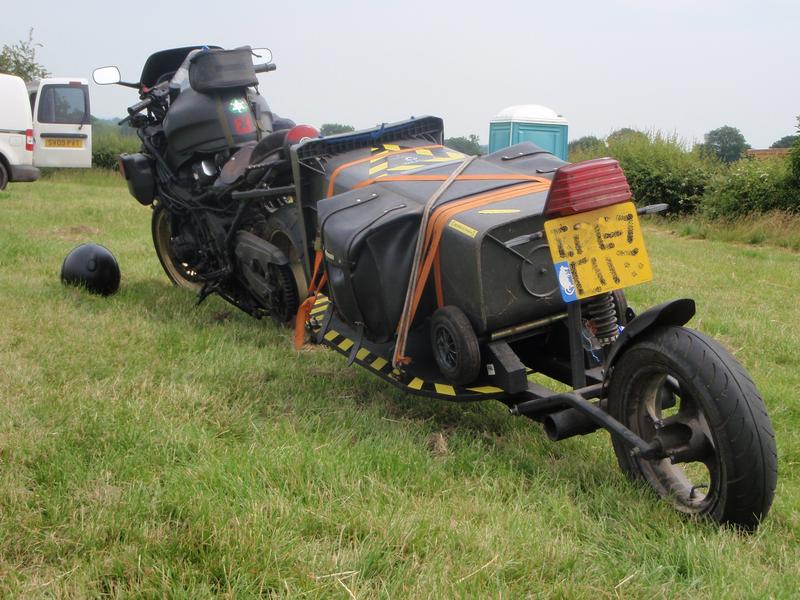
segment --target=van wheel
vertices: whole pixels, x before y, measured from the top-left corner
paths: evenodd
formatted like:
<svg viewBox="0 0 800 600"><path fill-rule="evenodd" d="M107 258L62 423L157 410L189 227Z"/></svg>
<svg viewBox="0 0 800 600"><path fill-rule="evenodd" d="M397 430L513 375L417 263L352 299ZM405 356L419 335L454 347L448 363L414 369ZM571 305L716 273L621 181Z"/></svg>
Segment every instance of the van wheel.
<svg viewBox="0 0 800 600"><path fill-rule="evenodd" d="M437 310L433 315L430 326L432 346L434 357L441 372L447 380L456 385L468 384L476 380L480 373L481 360L479 344L472 325L462 310L454 306L446 306Z"/></svg>
<svg viewBox="0 0 800 600"><path fill-rule="evenodd" d="M0 160L0 192L6 188L8 181L8 172L4 164Z"/></svg>

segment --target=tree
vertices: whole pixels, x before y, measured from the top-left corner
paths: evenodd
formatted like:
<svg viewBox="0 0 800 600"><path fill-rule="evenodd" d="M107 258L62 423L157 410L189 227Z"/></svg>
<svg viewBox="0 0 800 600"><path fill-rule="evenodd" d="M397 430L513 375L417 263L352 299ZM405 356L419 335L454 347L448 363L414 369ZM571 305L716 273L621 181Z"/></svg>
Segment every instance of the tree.
<svg viewBox="0 0 800 600"><path fill-rule="evenodd" d="M482 155L479 136L474 134L469 134L469 137L455 137L444 139L444 145L452 149L468 155Z"/></svg>
<svg viewBox="0 0 800 600"><path fill-rule="evenodd" d="M321 125L320 130L320 134L324 136L334 135L338 134L347 133L355 131L355 129L353 126L336 123L326 123Z"/></svg>
<svg viewBox="0 0 800 600"><path fill-rule="evenodd" d="M36 47L42 47L42 44L33 42L33 28L30 28L28 40L21 40L15 44L10 45L3 45L2 51L0 51L0 72L18 76L26 81L30 81L46 77L50 74L43 66L36 61L35 57Z"/></svg>
<svg viewBox="0 0 800 600"><path fill-rule="evenodd" d="M788 135L781 138L775 142L769 147L774 148L789 148L793 147L796 142L800 137L800 136L796 135Z"/></svg>
<svg viewBox="0 0 800 600"><path fill-rule="evenodd" d="M641 131L626 127L614 131L608 136L607 140L608 144L625 140L633 140L637 139L643 141L649 142L649 138L647 134Z"/></svg>
<svg viewBox="0 0 800 600"><path fill-rule="evenodd" d="M606 152L606 143L598 137L589 135L590 136L584 136L568 143L568 152L570 156L581 154L596 154L598 156Z"/></svg>
<svg viewBox="0 0 800 600"><path fill-rule="evenodd" d="M789 156L790 168L795 186L800 188L800 135L797 136ZM800 114L797 118L797 128L798 134L800 134Z"/></svg>
<svg viewBox="0 0 800 600"><path fill-rule="evenodd" d="M724 126L706 133L704 137L705 142L703 146L704 151L716 156L722 161L726 163L730 163L740 159L749 147L743 135L739 129L729 126Z"/></svg>

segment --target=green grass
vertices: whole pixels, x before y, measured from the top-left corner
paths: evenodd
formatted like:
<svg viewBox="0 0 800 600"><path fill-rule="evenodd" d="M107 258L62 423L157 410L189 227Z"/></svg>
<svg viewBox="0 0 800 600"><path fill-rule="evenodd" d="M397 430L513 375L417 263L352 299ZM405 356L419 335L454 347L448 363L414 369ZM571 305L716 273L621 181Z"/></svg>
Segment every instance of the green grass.
<svg viewBox="0 0 800 600"><path fill-rule="evenodd" d="M629 484L619 472L605 432L553 445L533 422L510 417L498 403L458 405L405 396L325 350L292 351L289 332L252 319L215 298L195 309L192 295L168 285L149 242L149 211L131 199L119 178L96 172L56 173L35 184L12 184L0 200L0 597L305 597L309 598L670 597L796 597L800 568L800 410L797 399L800 375L800 256L785 250L677 237L665 229L648 226L648 245L657 279L628 293L637 308L675 297L694 296L700 309L693 325L717 337L748 367L762 391L776 427L781 476L772 512L755 536L744 536L709 523L683 519L645 490ZM120 292L107 300L59 285L60 262L72 246L90 239L107 245L118 257L124 275ZM434 433L446 440L430 450Z"/></svg>
<svg viewBox="0 0 800 600"><path fill-rule="evenodd" d="M757 214L725 219L711 219L698 215L664 219L659 217L653 220L654 223L679 235L693 238L742 243L752 245L760 245L764 244L788 249L800 252L800 214L781 211L773 211L762 214Z"/></svg>

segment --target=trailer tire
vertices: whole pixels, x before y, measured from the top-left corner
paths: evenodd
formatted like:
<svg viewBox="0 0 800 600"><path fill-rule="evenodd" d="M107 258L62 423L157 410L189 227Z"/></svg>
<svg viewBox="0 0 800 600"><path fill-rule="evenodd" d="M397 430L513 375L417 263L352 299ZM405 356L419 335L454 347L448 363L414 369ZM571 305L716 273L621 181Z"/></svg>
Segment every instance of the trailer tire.
<svg viewBox="0 0 800 600"><path fill-rule="evenodd" d="M431 341L434 357L441 372L449 382L458 385L468 384L476 380L480 373L481 362L480 347L473 328L469 320L462 310L455 306L446 306L438 309L433 315L430 323Z"/></svg>

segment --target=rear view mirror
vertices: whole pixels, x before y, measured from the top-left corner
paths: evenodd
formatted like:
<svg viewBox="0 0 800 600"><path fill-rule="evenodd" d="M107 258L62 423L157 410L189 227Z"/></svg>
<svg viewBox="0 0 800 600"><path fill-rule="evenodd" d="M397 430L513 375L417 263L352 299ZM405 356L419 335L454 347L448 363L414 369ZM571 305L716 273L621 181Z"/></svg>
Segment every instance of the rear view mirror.
<svg viewBox="0 0 800 600"><path fill-rule="evenodd" d="M100 85L116 84L120 82L121 78L119 70L116 66L107 66L105 67L98 68L93 71L93 78L94 82Z"/></svg>
<svg viewBox="0 0 800 600"><path fill-rule="evenodd" d="M272 51L268 48L253 48L251 51L253 56L252 57L254 64L258 64L269 63L272 61Z"/></svg>

